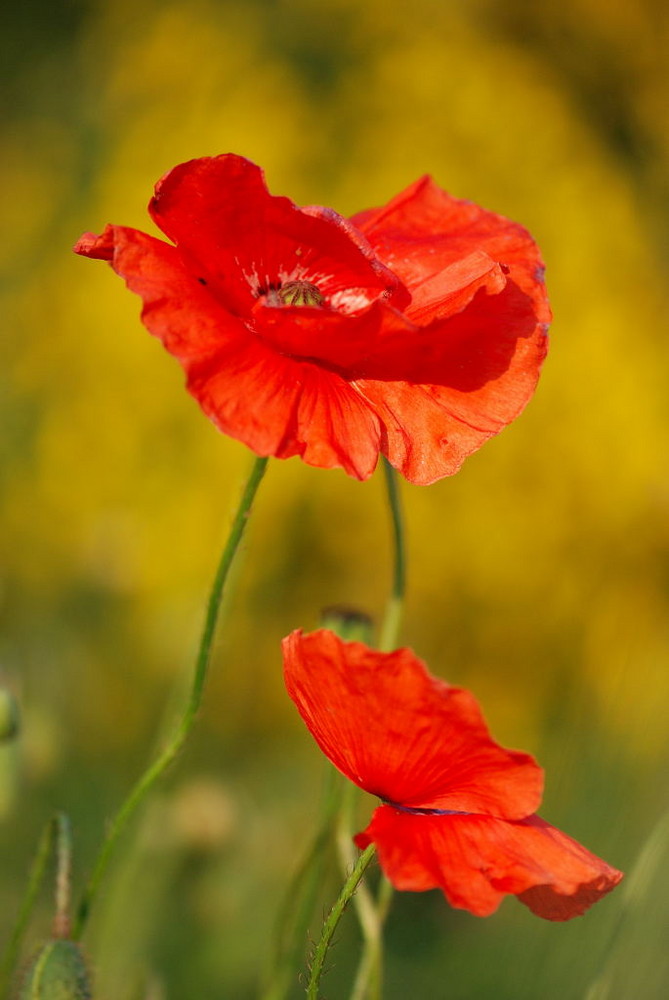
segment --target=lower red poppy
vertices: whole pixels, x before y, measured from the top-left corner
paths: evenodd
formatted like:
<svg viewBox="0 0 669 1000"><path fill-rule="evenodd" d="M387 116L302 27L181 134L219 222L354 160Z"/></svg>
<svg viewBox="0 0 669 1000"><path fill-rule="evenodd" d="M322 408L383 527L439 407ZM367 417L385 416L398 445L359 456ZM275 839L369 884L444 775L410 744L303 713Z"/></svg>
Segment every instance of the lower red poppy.
<svg viewBox="0 0 669 1000"><path fill-rule="evenodd" d="M535 815L522 820L510 821L488 816L460 814L431 815L415 814L384 805L376 809L368 828L354 839L358 847L364 848L374 841L385 874L397 889L419 891L440 888L451 905L482 917L493 914L506 894L514 894L538 916L555 921L565 921L581 914L620 882L622 874L562 832Z"/></svg>
<svg viewBox="0 0 669 1000"><path fill-rule="evenodd" d="M346 643L325 629L306 636L297 631L284 640L284 672L288 691L320 749L347 778L383 801L366 829L354 839L361 849L374 842L382 869L396 889L419 891L440 888L453 906L483 917L495 911L504 895L514 894L538 916L559 922L579 915L618 884L623 874L535 814L541 800L543 772L531 756L501 747L490 735L479 706L471 694L430 675L423 663L407 648L384 654L357 642Z"/></svg>

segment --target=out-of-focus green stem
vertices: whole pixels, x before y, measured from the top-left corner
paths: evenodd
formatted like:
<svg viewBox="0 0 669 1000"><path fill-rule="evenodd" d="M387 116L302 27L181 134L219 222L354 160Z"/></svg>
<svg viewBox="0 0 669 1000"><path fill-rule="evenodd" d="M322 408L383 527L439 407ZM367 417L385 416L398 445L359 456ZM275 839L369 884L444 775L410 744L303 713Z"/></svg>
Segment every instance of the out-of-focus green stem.
<svg viewBox="0 0 669 1000"><path fill-rule="evenodd" d="M365 872L375 853L375 845L370 844L360 856L345 882L338 898L329 913L324 923L321 937L315 949L311 967L311 971L307 994L308 1000L318 1000L320 980L329 946L342 915L348 903L353 896Z"/></svg>
<svg viewBox="0 0 669 1000"><path fill-rule="evenodd" d="M615 974L616 962L621 960L617 954L617 947L622 938L628 921L636 909L655 889L657 872L661 865L669 844L669 809L660 816L641 849L631 871L622 884L622 888L618 896L619 906L617 918L607 949L607 960L597 979L592 983L584 1000L609 1000L615 985Z"/></svg>
<svg viewBox="0 0 669 1000"><path fill-rule="evenodd" d="M382 877L377 900L373 901L370 893L366 899L360 893L356 898L356 907L364 938L363 950L350 1000L380 1000L382 987L383 929L393 894L392 886ZM399 492L398 475L385 457L383 463L392 528L393 552L393 570L391 592L388 600L380 634L379 647L382 652L389 652L397 647L406 590L406 556L404 527Z"/></svg>
<svg viewBox="0 0 669 1000"><path fill-rule="evenodd" d="M55 913L53 924L53 934L55 938L67 939L70 935L71 923L70 911L72 876L72 839L71 826L68 818L65 814L61 813L55 817L54 823L55 829L56 868Z"/></svg>
<svg viewBox="0 0 669 1000"><path fill-rule="evenodd" d="M380 1000L382 989L382 923L379 919L376 902L372 893L363 883L354 897L354 904L363 939L363 949L350 1000ZM354 846L351 834L354 827L354 812L358 791L355 785L349 783L345 790L337 833L337 843L342 870L350 870L355 862L357 852Z"/></svg>
<svg viewBox="0 0 669 1000"><path fill-rule="evenodd" d="M94 868L79 905L74 927L75 940L79 938L87 922L91 907L118 840L129 820L150 790L178 754L192 729L201 703L222 596L232 563L241 542L256 493L267 467L268 458L256 458L244 490L212 585L201 639L188 700L181 719L173 735L158 757L143 774L132 789L111 823Z"/></svg>
<svg viewBox="0 0 669 1000"><path fill-rule="evenodd" d="M406 588L406 564L405 537L399 492L398 475L385 457L382 461L386 483L388 502L391 514L393 546L393 572L391 593L387 603L379 641L379 650L386 652L391 651L397 646Z"/></svg>
<svg viewBox="0 0 669 1000"><path fill-rule="evenodd" d="M394 891L390 882L382 875L373 912L375 920L368 922L372 932L365 935L365 944L352 991L350 995L350 1000L381 1000L383 979L382 973L383 945L383 929L390 905L392 901Z"/></svg>
<svg viewBox="0 0 669 1000"><path fill-rule="evenodd" d="M332 835L333 820L338 811L343 787L340 775L328 764L326 774L320 823L306 854L290 883L276 921L275 949L267 980L268 985L260 1000L283 1000L292 987L296 972L303 960L309 927L314 911L323 868L326 846Z"/></svg>
<svg viewBox="0 0 669 1000"><path fill-rule="evenodd" d="M56 914L69 904L69 892L63 889L64 873L69 882L69 873L71 862L71 847L69 837L69 822L64 814L58 813L48 823L42 833L30 872L25 893L14 928L0 963L0 996L5 996L11 975L17 960L23 938L43 882L52 846L56 844L57 858L56 905Z"/></svg>

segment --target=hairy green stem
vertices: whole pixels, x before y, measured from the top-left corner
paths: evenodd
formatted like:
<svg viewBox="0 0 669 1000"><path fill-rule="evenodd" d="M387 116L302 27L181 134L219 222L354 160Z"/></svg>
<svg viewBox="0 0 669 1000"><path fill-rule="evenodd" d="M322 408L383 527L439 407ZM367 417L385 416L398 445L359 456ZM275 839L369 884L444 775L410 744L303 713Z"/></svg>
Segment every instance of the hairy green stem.
<svg viewBox="0 0 669 1000"><path fill-rule="evenodd" d="M267 467L268 458L256 458L241 498L211 589L198 653L188 700L181 719L172 737L157 758L140 777L112 821L79 905L74 927L75 940L79 938L87 922L92 905L118 840L131 817L152 788L180 751L193 727L202 699L223 592L234 558L241 542L256 493Z"/></svg>
<svg viewBox="0 0 669 1000"><path fill-rule="evenodd" d="M345 908L353 896L363 876L375 853L375 845L370 844L360 856L345 882L338 898L329 913L324 923L320 939L315 949L311 965L310 979L307 990L308 1000L318 1000L320 982L329 946Z"/></svg>
<svg viewBox="0 0 669 1000"><path fill-rule="evenodd" d="M275 946L269 974L267 978L268 985L260 1000L283 1000L292 987L296 972L304 959L309 927L314 911L323 870L325 849L332 835L333 820L338 812L342 789L341 776L328 764L326 772L320 823L304 858L294 875L287 890L276 921Z"/></svg>
<svg viewBox="0 0 669 1000"><path fill-rule="evenodd" d="M382 924L379 920L376 903L373 894L367 886L362 884L354 897L354 904L363 939L363 949L350 1000L380 1000L382 988L382 968L380 959L382 947ZM350 782L346 788L337 833L337 844L342 871L350 870L355 862L357 852L352 839L351 833L354 826L354 810L358 795L358 789Z"/></svg>
<svg viewBox="0 0 669 1000"><path fill-rule="evenodd" d="M21 947L24 935L44 879L52 848L55 844L57 855L56 904L56 914L66 911L69 904L69 888L64 890L64 881L68 881L71 864L71 848L69 832L69 822L63 813L58 813L48 823L42 833L30 872L26 889L13 930L0 963L0 996L4 996Z"/></svg>

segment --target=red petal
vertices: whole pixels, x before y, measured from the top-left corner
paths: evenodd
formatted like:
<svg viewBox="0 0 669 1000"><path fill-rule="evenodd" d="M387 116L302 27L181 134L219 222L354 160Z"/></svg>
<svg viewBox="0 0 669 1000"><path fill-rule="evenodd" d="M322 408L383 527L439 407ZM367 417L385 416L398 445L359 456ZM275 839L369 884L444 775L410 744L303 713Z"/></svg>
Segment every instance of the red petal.
<svg viewBox="0 0 669 1000"><path fill-rule="evenodd" d="M246 327L218 303L185 265L178 250L164 242L135 229L108 225L102 235L84 234L74 250L84 255L109 261L116 272L124 278L128 287L143 299L142 319L150 332L161 339L169 352L179 358L185 368L193 361L208 357L228 339L246 335Z"/></svg>
<svg viewBox="0 0 669 1000"><path fill-rule="evenodd" d="M474 251L466 257L453 262L435 273L423 275L411 288L412 299L411 304L406 310L406 315L414 323L423 325L433 320L455 315L467 306L477 292L482 289L491 295L497 294L504 289L507 279L500 265L482 251Z"/></svg>
<svg viewBox="0 0 669 1000"><path fill-rule="evenodd" d="M547 348L543 328L537 325L531 300L512 282L498 296L479 293L465 310L450 318L417 328L396 311L379 303L355 317L312 309L261 309L257 317L259 332L282 353L334 366L355 388L375 412L383 428L382 451L399 471L412 482L425 485L457 471L465 458L519 415L532 395Z"/></svg>
<svg viewBox="0 0 669 1000"><path fill-rule="evenodd" d="M543 264L537 246L524 228L471 202L456 199L438 187L430 177L423 177L395 197L385 207L370 210L353 217L352 221L365 235L378 255L416 295L406 312L409 318L415 318L412 309L422 321L444 314L453 285L446 277L451 266L464 261L473 253L483 253L506 268L510 277L533 300L538 322L548 324L551 318L543 280ZM444 286L440 291L440 274L444 275Z"/></svg>
<svg viewBox="0 0 669 1000"><path fill-rule="evenodd" d="M181 363L188 375L187 387L219 429L244 443L258 454L286 458L297 454L310 464L327 468L340 467L360 480L370 476L378 460L380 433L378 422L366 402L339 376L319 367L282 356L256 338L245 324L229 312L186 267L178 249L143 233L123 227L109 227L101 237L87 236L79 252L110 259L113 267L144 301L142 319L147 327Z"/></svg>
<svg viewBox="0 0 669 1000"><path fill-rule="evenodd" d="M358 643L344 643L326 629L307 635L296 631L283 642L286 687L314 738L333 764L363 789L386 800L417 808L449 809L515 818L526 816L537 808L542 793L542 771L529 755L501 748L490 736L477 703L467 691L450 686L428 674L424 664L407 648L385 655Z"/></svg>
<svg viewBox="0 0 669 1000"><path fill-rule="evenodd" d="M82 235L73 248L75 253L94 259L100 259L109 261L113 258L114 242L113 233L114 227L107 226L103 233L99 236L88 231Z"/></svg>
<svg viewBox="0 0 669 1000"><path fill-rule="evenodd" d="M560 831L535 816L515 822L480 816L423 816L399 812L387 805L376 809L367 829L354 839L362 849L372 842L376 844L382 869L397 889L419 891L440 887L453 907L469 910L477 916L486 916L495 911L505 894L515 894L536 914L546 919L560 921L578 916L618 884L623 875Z"/></svg>
<svg viewBox="0 0 669 1000"><path fill-rule="evenodd" d="M395 308L402 309L411 301L411 295L397 277L395 273L384 265L376 255L370 243L362 233L350 220L328 207L318 206L304 206L300 209L305 214L324 219L329 223L338 226L358 248L369 262L371 266L387 285L387 294L385 298L391 300Z"/></svg>
<svg viewBox="0 0 669 1000"><path fill-rule="evenodd" d="M457 472L465 458L517 417L532 396L547 349L544 328L536 325L530 299L511 282L495 297L479 293L464 311L447 320L436 321L418 332L411 356L404 348L406 375L395 381L373 375L356 381L357 388L374 409L386 430L382 450L389 460L410 482L425 485ZM402 350L399 335L396 343L384 345L388 376L400 369ZM370 374L379 362L382 349L368 361Z"/></svg>
<svg viewBox="0 0 669 1000"><path fill-rule="evenodd" d="M383 335L383 324L387 310L377 303L355 316L321 308L297 307L258 308L254 315L255 327L259 336L283 355L287 355L300 360L308 360L334 368L347 378L365 366L366 359L376 350Z"/></svg>
<svg viewBox="0 0 669 1000"><path fill-rule="evenodd" d="M369 359L358 388L375 409L387 430L382 450L392 464L410 481L424 485L457 471L465 458L519 415L533 393L546 351L546 330L550 316L543 279L543 266L538 249L524 228L468 202L453 199L429 178L422 178L383 207L353 217L380 256L405 282L414 294L406 318L423 325L413 338L410 352L406 333L387 324L387 334Z"/></svg>
<svg viewBox="0 0 669 1000"><path fill-rule="evenodd" d="M230 343L191 373L187 386L209 417L226 433L242 441L258 454L286 458L299 454L306 463L323 468L342 468L350 475L362 480L372 475L378 459L380 433L378 423L372 411L339 376L312 364L302 363L275 353L247 335L245 342Z"/></svg>
<svg viewBox="0 0 669 1000"><path fill-rule="evenodd" d="M302 210L287 198L269 195L260 168L240 156L230 154L193 160L175 167L159 181L149 207L152 217L164 232L189 255L194 268L211 276L212 281L219 284L230 306L249 313L257 287L288 280L308 280L316 284L332 306L350 311L362 308L378 298L399 291L400 297L407 296L397 279L375 256L359 234L352 240L350 224L330 211Z"/></svg>

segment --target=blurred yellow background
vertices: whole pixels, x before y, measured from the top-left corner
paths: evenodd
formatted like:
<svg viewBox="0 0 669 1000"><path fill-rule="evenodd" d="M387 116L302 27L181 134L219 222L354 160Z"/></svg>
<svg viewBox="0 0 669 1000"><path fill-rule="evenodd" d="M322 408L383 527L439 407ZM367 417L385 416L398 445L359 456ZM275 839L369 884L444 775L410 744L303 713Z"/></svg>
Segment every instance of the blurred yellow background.
<svg viewBox="0 0 669 1000"><path fill-rule="evenodd" d="M666 287L668 191L666 6L655 0L610 5L609 0L412 0L302 0L51 2L31 0L10 13L2 73L10 100L2 124L0 172L5 360L2 375L2 679L21 699L24 726L19 744L0 749L1 935L9 932L39 831L56 807L68 810L75 828L77 885L90 869L105 821L145 762L194 658L206 593L251 454L217 433L182 387L181 370L139 323L139 302L107 267L75 257L69 250L82 231L112 222L154 231L145 210L155 181L174 164L195 157L234 150L263 165L271 192L351 213L383 202L424 172L457 197L470 198L527 226L543 250L555 319L551 351L535 398L519 421L469 459L458 475L426 489L402 484L409 545L409 589L403 638L446 679L472 687L499 741L534 752L548 772L544 816L628 872L667 805L669 689L669 505ZM89 941L102 1000L254 998L278 902L315 820L323 764L282 688L279 640L295 627L315 627L322 606L346 601L381 616L390 583L390 533L381 476L365 484L292 462L270 462L225 616L202 716L193 740L124 847L93 919ZM660 929L668 916L667 848L652 853L644 883L634 880L573 925L545 925L510 900L487 922L450 911L439 894L397 896L390 924L386 998L662 998L669 989L669 964ZM345 997L356 948L353 918L339 940L325 994ZM46 902L31 932L36 941L49 928ZM336 892L334 872L322 905Z"/></svg>

